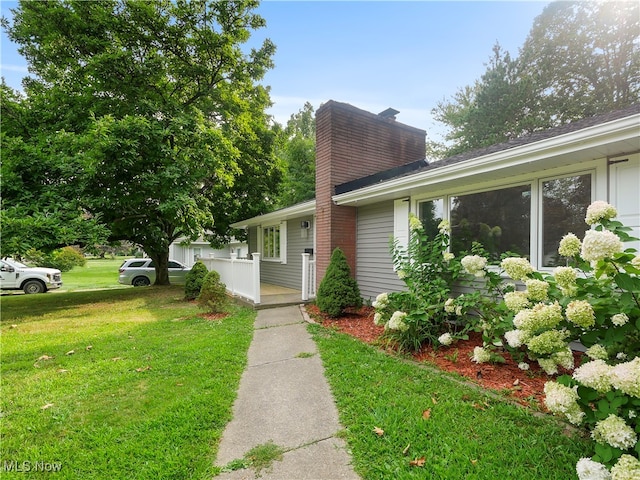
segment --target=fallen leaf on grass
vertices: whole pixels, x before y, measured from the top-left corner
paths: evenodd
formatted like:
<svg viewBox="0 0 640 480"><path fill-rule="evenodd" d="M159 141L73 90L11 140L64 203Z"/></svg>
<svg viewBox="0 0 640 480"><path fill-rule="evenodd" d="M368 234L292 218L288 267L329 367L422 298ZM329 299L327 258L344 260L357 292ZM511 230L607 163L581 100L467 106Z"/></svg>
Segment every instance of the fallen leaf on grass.
<svg viewBox="0 0 640 480"><path fill-rule="evenodd" d="M478 461L477 459L471 459L470 462L474 465L476 465Z"/></svg>
<svg viewBox="0 0 640 480"><path fill-rule="evenodd" d="M410 461L409 465L412 466L418 467L422 467L424 466L426 461L424 456Z"/></svg>
<svg viewBox="0 0 640 480"><path fill-rule="evenodd" d="M68 351L65 355L69 356L75 354L75 350L72 350Z"/></svg>
<svg viewBox="0 0 640 480"><path fill-rule="evenodd" d="M384 434L384 430L378 427L374 427L373 432L379 436L385 435Z"/></svg>
<svg viewBox="0 0 640 480"><path fill-rule="evenodd" d="M404 457L405 456L406 456L411 445L410 442L405 448L402 453Z"/></svg>
<svg viewBox="0 0 640 480"><path fill-rule="evenodd" d="M60 369L56 371L58 372L56 373L65 373L69 371L66 369Z"/></svg>
<svg viewBox="0 0 640 480"><path fill-rule="evenodd" d="M428 409L423 411L422 416L423 419L428 420L430 418L431 414L431 409Z"/></svg>
<svg viewBox="0 0 640 480"><path fill-rule="evenodd" d="M432 397L431 400L434 405L437 404L437 401L435 397Z"/></svg>
<svg viewBox="0 0 640 480"><path fill-rule="evenodd" d="M142 372L146 371L151 370L151 366L147 365L148 366L137 368L136 367L136 372Z"/></svg>
<svg viewBox="0 0 640 480"><path fill-rule="evenodd" d="M88 345L86 348L87 351L91 350L93 347L92 345Z"/></svg>
<svg viewBox="0 0 640 480"><path fill-rule="evenodd" d="M53 406L55 405L52 403L48 403L41 407L42 410L44 410L48 409Z"/></svg>
<svg viewBox="0 0 640 480"><path fill-rule="evenodd" d="M18 325L17 324L13 324L9 327L13 329L16 328L17 328Z"/></svg>
<svg viewBox="0 0 640 480"><path fill-rule="evenodd" d="M46 355L43 355L36 360L38 361L45 361L53 359L54 357Z"/></svg>
<svg viewBox="0 0 640 480"><path fill-rule="evenodd" d="M122 359L122 357L114 357L110 359L113 361L118 361Z"/></svg>

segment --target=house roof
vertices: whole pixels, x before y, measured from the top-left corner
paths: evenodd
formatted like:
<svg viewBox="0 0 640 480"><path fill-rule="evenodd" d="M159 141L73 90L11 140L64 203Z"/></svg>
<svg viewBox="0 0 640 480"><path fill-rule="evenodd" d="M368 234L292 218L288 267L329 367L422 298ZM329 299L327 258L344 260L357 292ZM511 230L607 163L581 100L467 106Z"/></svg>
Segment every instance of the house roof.
<svg viewBox="0 0 640 480"><path fill-rule="evenodd" d="M627 108L604 114L575 121L570 123L517 138L498 144L462 153L440 160L430 162L424 158L420 160L335 186L335 194L339 195L392 179L398 178L454 164L527 145L547 140L591 127L600 125L635 115L640 114L640 104L636 104Z"/></svg>
<svg viewBox="0 0 640 480"><path fill-rule="evenodd" d="M263 224L275 223L280 221L299 217L307 215L313 215L315 212L315 208L316 204L315 200L311 200L265 214L231 224L231 227L235 228L242 229Z"/></svg>
<svg viewBox="0 0 640 480"><path fill-rule="evenodd" d="M338 185L332 198L336 205L360 205L421 194L434 189L458 189L470 184L536 172L546 169L579 164L585 162L627 154L640 150L640 103L608 114L592 117L484 148L460 154L438 161L428 162L424 159L372 175Z"/></svg>

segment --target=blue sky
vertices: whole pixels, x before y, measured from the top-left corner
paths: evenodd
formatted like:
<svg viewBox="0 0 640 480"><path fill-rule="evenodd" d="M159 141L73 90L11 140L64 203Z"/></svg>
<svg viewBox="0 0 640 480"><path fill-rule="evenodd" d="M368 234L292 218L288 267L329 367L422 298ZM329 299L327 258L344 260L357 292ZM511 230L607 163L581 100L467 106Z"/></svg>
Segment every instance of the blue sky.
<svg viewBox="0 0 640 480"><path fill-rule="evenodd" d="M276 45L275 68L266 74L263 84L271 86L271 96L274 106L269 111L279 123L284 123L308 101L316 108L328 100L340 101L376 113L391 107L399 110L398 121L427 130L430 138L438 140L443 128L431 119L431 111L439 101L451 98L458 89L471 84L483 74L496 41L513 55L517 55L535 20L549 2L503 1L484 2L424 1L395 2L391 1L327 1L319 2L297 1L264 1L256 11L266 19L267 27L253 33L252 44L269 37ZM6 82L14 88L20 88L21 77L27 75L26 64L3 32L1 42L1 70ZM0 6L3 16L18 3L2 0Z"/></svg>

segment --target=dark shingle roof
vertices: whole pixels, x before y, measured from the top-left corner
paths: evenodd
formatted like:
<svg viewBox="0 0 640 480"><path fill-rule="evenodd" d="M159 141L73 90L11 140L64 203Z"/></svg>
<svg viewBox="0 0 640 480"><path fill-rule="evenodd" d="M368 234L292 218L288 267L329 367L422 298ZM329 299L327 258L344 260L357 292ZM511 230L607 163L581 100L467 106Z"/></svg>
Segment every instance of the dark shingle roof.
<svg viewBox="0 0 640 480"><path fill-rule="evenodd" d="M506 142L462 153L430 163L425 159L420 160L338 185L335 188L335 194L340 194L356 190L385 181L406 176L420 172L437 168L469 160L494 153L552 138L616 120L640 113L640 104L635 104L629 107L605 114L595 116L573 122L546 130L535 132L529 135L513 139Z"/></svg>

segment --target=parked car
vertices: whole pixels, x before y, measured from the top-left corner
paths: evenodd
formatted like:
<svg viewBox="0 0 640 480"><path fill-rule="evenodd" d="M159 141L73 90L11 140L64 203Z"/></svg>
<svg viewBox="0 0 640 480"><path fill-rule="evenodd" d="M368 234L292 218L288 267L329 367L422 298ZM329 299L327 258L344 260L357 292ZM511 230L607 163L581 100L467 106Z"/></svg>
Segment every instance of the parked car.
<svg viewBox="0 0 640 480"><path fill-rule="evenodd" d="M44 293L51 289L55 289L62 286L61 271L57 269L41 267L30 267L12 259L2 259L0 262L0 288L4 290L17 290L21 289L27 294Z"/></svg>
<svg viewBox="0 0 640 480"><path fill-rule="evenodd" d="M136 287L143 286L148 286L156 280L155 264L150 258L136 258L130 259L124 261L119 270L119 283L127 285L132 285ZM173 260L169 260L168 265L169 279L171 284L184 284L186 275L190 271L190 267Z"/></svg>

